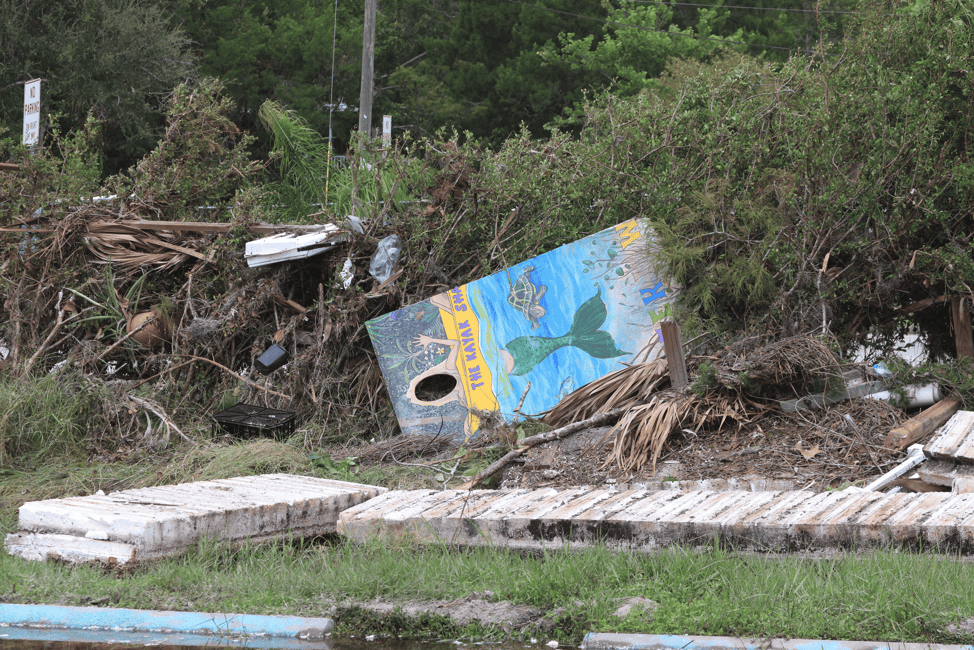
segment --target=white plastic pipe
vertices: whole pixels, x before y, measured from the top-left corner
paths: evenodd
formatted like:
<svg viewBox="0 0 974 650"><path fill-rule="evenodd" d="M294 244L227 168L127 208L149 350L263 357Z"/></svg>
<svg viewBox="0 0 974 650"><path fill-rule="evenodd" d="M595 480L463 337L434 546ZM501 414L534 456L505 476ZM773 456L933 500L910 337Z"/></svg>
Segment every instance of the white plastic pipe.
<svg viewBox="0 0 974 650"><path fill-rule="evenodd" d="M942 399L942 395L938 384L931 384L923 386L917 386L913 385L905 386L904 390L907 401L906 408L910 408L931 406ZM889 391L879 391L865 396L872 399L878 399L901 405L898 395Z"/></svg>
<svg viewBox="0 0 974 650"><path fill-rule="evenodd" d="M875 491L877 490L911 470L925 460L922 445L916 444L908 448L909 453L906 459L896 467L863 488L858 488L854 486L850 486L847 490L860 491Z"/></svg>

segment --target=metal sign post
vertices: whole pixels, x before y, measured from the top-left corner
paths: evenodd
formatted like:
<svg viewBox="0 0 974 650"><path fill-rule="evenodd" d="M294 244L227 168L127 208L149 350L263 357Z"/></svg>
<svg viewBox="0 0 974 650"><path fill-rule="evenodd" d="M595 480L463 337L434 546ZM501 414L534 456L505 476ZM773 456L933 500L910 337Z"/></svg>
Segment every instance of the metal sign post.
<svg viewBox="0 0 974 650"><path fill-rule="evenodd" d="M389 115L384 115L382 123L382 140L384 148L388 148L391 146L392 134L392 117Z"/></svg>
<svg viewBox="0 0 974 650"><path fill-rule="evenodd" d="M25 83L24 106L23 132L22 143L32 147L38 143L40 131L41 79L35 79Z"/></svg>

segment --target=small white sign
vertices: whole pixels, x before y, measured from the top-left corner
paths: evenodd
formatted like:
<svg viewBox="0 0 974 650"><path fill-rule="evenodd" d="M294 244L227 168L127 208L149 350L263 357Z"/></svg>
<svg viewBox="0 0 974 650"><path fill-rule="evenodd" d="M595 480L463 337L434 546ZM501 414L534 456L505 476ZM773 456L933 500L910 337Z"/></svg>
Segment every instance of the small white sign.
<svg viewBox="0 0 974 650"><path fill-rule="evenodd" d="M31 146L37 143L39 138L39 132L41 97L41 79L37 79L26 82L25 87L24 104L23 137L22 142L24 145Z"/></svg>
<svg viewBox="0 0 974 650"><path fill-rule="evenodd" d="M383 144L386 148L391 145L392 125L392 119L390 115L384 115L382 124L383 124L382 138Z"/></svg>

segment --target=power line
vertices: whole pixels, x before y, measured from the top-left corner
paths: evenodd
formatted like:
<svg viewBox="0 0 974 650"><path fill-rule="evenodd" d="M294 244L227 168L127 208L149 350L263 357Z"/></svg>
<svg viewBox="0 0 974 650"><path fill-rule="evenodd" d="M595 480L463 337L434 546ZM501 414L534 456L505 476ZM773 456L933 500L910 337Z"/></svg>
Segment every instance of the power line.
<svg viewBox="0 0 974 650"><path fill-rule="evenodd" d="M829 10L795 9L767 7L745 6L719 5L701 4L677 2L665 2L661 0L621 0L625 2L653 4L671 6L677 6L700 7L718 9L738 9L762 11L782 11L800 13L814 13L859 15L863 12ZM887 16L893 16L898 14L880 14Z"/></svg>
<svg viewBox="0 0 974 650"><path fill-rule="evenodd" d="M628 27L645 31L692 38L730 44L761 48L781 50L792 52L796 51L803 54L813 54L812 51L769 45L762 45L717 38L664 30L647 28L642 26L623 23L606 19L592 17L526 3L519 0L505 0L508 2L549 12L561 14L592 21L624 27Z"/></svg>

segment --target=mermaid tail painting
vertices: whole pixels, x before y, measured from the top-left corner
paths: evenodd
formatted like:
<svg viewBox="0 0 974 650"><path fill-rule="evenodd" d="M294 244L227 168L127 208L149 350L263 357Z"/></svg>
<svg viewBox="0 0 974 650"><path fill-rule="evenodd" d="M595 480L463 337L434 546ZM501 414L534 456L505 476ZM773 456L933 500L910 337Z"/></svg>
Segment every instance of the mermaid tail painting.
<svg viewBox="0 0 974 650"><path fill-rule="evenodd" d="M597 294L581 305L575 314L571 328L565 335L552 338L532 336L523 336L510 341L501 352L509 375L516 376L524 375L533 370L535 366L557 350L567 346L576 347L594 358L607 359L629 354L617 348L611 335L607 332L599 330L606 320L607 310L601 296L601 286Z"/></svg>

